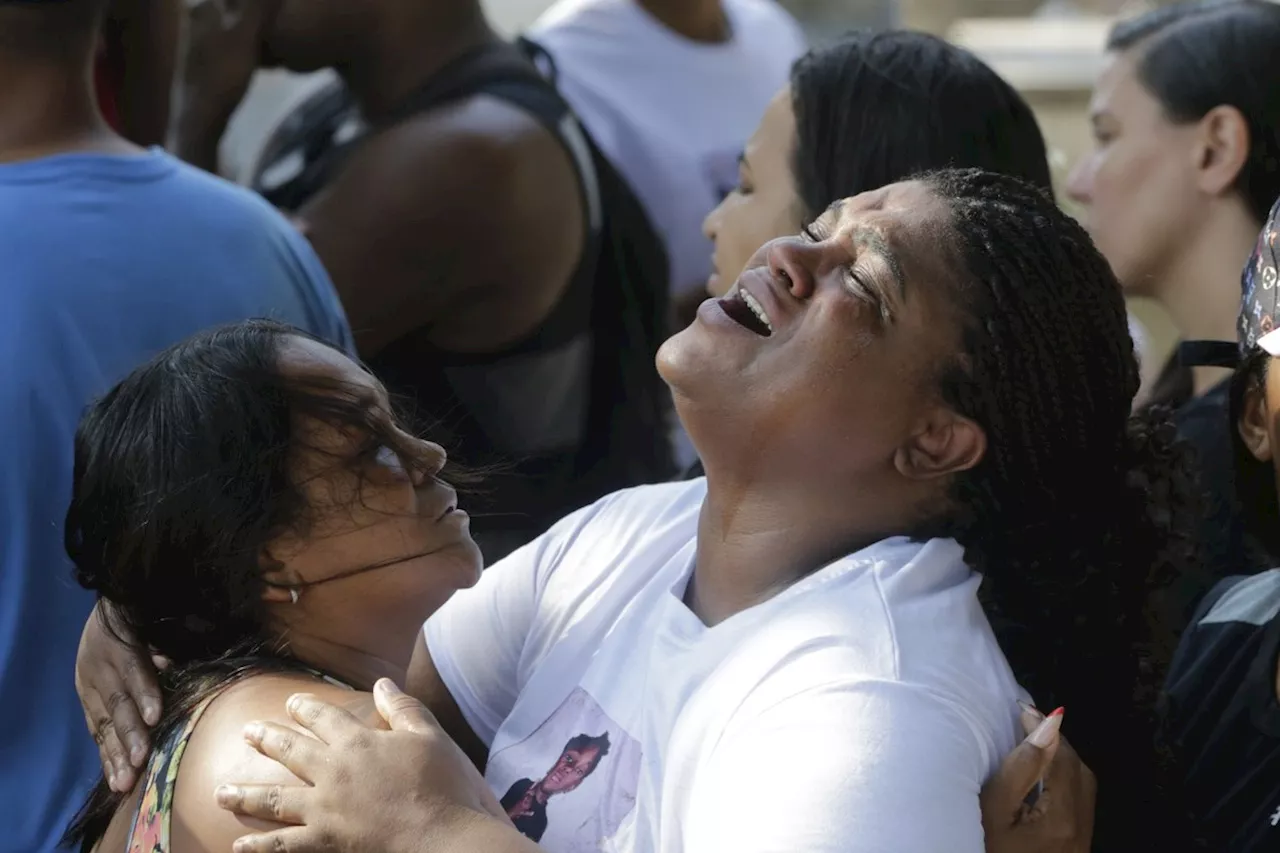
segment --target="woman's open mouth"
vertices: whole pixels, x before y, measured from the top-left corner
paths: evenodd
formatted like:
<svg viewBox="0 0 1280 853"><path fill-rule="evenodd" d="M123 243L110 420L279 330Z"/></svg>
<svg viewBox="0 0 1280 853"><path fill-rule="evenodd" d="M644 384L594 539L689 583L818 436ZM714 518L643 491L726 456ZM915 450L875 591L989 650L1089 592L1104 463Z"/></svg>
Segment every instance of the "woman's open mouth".
<svg viewBox="0 0 1280 853"><path fill-rule="evenodd" d="M735 285L725 296L718 300L718 304L731 319L756 334L765 337L770 337L773 331L771 322L759 301L750 293Z"/></svg>

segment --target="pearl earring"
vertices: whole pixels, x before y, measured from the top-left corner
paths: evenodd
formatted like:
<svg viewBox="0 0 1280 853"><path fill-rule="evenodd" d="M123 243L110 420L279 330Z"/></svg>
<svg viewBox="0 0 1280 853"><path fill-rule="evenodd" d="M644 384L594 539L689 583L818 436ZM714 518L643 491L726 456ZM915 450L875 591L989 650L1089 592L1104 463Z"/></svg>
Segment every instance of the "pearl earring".
<svg viewBox="0 0 1280 853"><path fill-rule="evenodd" d="M299 591L295 588L291 588L290 591L291 603L296 605L299 600Z"/></svg>

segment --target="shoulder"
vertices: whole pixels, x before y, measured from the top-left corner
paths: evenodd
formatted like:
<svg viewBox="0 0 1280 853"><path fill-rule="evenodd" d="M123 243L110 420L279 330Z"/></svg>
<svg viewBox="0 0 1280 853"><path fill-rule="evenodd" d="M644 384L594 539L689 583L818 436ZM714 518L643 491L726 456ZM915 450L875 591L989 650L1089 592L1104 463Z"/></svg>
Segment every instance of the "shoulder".
<svg viewBox="0 0 1280 853"><path fill-rule="evenodd" d="M1241 623L1260 627L1269 623L1280 614L1280 569L1275 569L1252 576L1226 578L1216 585L1201 604L1193 621L1197 627L1210 624Z"/></svg>
<svg viewBox="0 0 1280 853"><path fill-rule="evenodd" d="M922 543L896 539L879 543L829 567L810 580L812 586L799 594L782 616L752 634L750 658L776 661L759 685L763 696L805 695L811 685L842 685L841 690L863 699L875 696L874 708L902 702L960 723L988 766L994 767L1003 751L1014 747L1017 700L1023 696L988 624L976 594L981 579L964 564L962 548L949 539Z"/></svg>
<svg viewBox="0 0 1280 853"><path fill-rule="evenodd" d="M822 769L812 768L817 775L853 788L847 794L858 799L867 796L865 780L887 774L897 780L890 788L909 783L926 787L940 784L952 793L973 796L998 765L1002 752L997 753L988 735L976 728L970 712L960 704L920 685L833 673L818 681L811 672L811 683L801 690L780 691L770 679L735 707L725 724L712 734L708 761L737 763L744 754L756 761L767 755L781 756L801 742L820 743ZM1012 729L1012 712L1001 723ZM886 792L878 789L871 796L884 797ZM1013 743L1001 745L1006 752Z"/></svg>
<svg viewBox="0 0 1280 853"><path fill-rule="evenodd" d="M540 40L545 36L556 36L568 33L579 35L601 35L602 25L608 25L620 18L635 14L637 10L633 3L616 0L559 0L542 14L529 29L530 35Z"/></svg>
<svg viewBox="0 0 1280 853"><path fill-rule="evenodd" d="M499 201L526 200L528 187L559 189L577 200L576 171L562 143L536 117L514 105L489 95L476 95L400 123L370 138L344 169L337 183L357 186L371 180L379 185L368 190L390 189L398 199L413 193L428 192L424 200L439 199L452 192L461 195L464 207L485 206Z"/></svg>
<svg viewBox="0 0 1280 853"><path fill-rule="evenodd" d="M750 40L757 41L764 37L769 37L775 46L798 55L807 47L801 26L793 15L774 0L726 0L725 6L737 26L747 31L743 35Z"/></svg>
<svg viewBox="0 0 1280 853"><path fill-rule="evenodd" d="M624 609L631 596L655 581L656 573L694 541L706 480L699 480L637 487L613 493L565 517L547 532L486 570L476 588L460 592L427 623L442 623L467 607L470 600L480 600L497 588L517 588L526 590L537 611L534 633L548 642L587 609L607 621L607 611Z"/></svg>
<svg viewBox="0 0 1280 853"><path fill-rule="evenodd" d="M378 234L380 252L412 270L424 262L437 263L445 251L452 257L464 255L472 271L467 280L510 282L513 267L522 272L525 284L544 275L559 284L578 260L585 231L582 197L575 164L563 143L534 116L509 103L487 95L477 95L404 121L371 137L355 152L329 187L301 212L314 242L330 251L353 242L368 244L352 235ZM331 264L333 260L323 248L320 255ZM409 275L416 285L421 275Z"/></svg>
<svg viewBox="0 0 1280 853"><path fill-rule="evenodd" d="M684 544L696 534L697 522L706 490L704 477L692 480L635 487L613 493L557 523L546 535L547 545L553 545L560 556L578 553L590 556L590 562L600 565L644 559L652 546L665 542Z"/></svg>
<svg viewBox="0 0 1280 853"><path fill-rule="evenodd" d="M212 701L195 727L182 758L173 802L176 849L229 849L235 839L244 834L247 822L268 829L270 824L239 819L215 805L214 792L221 784L234 783L297 785L303 783L282 766L260 755L244 741L243 728L252 721L272 722L301 731L284 708L289 696L301 692L312 693L365 719L377 717L370 694L348 690L304 676L285 674L256 676L234 685ZM185 832L187 844L178 837Z"/></svg>
<svg viewBox="0 0 1280 853"><path fill-rule="evenodd" d="M532 574L535 588L544 591L553 586L558 590L555 600L563 606L576 599L575 590L585 591L593 588L597 580L608 575L619 576L664 562L694 539L705 488L704 478L690 481L642 486L615 492L557 522L546 533L495 564L484 573L496 582L507 576Z"/></svg>
<svg viewBox="0 0 1280 853"><path fill-rule="evenodd" d="M1176 703L1203 691L1206 683L1234 679L1241 667L1250 667L1253 656L1249 650L1261 648L1264 636L1280 617L1280 568L1254 575L1224 578L1199 603L1187 630L1182 636L1170 666L1165 691Z"/></svg>

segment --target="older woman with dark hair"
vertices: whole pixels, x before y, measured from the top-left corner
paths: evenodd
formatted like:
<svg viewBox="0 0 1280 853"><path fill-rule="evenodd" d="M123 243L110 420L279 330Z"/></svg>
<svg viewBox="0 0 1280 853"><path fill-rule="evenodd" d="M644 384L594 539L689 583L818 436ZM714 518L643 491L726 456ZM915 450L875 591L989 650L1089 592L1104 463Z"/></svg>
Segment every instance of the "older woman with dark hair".
<svg viewBox="0 0 1280 853"><path fill-rule="evenodd" d="M88 410L77 432L73 491L65 537L79 582L108 604L109 627L170 660L160 682L165 711L155 729L156 750L141 783L116 792L102 779L66 838L86 850L143 850L154 853L228 849L244 826L214 805L211 794L220 780L257 776L266 782L281 775L244 745L237 732L249 719L281 710L284 697L302 688L349 707L371 709L367 692L380 676L404 678L420 624L458 589L475 584L482 563L453 489L439 478L446 460L440 448L404 432L380 384L342 352L292 328L262 320L204 333L165 352L121 382Z"/></svg>

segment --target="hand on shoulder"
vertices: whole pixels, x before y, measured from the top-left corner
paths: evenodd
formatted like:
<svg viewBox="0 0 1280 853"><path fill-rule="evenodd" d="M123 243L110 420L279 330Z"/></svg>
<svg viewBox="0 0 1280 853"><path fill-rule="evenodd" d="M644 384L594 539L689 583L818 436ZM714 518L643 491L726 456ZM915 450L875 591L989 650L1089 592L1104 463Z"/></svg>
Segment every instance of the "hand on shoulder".
<svg viewBox="0 0 1280 853"><path fill-rule="evenodd" d="M254 720L271 721L311 736L295 724L286 711L286 700L295 693L308 692L347 710L373 727L386 728L369 692L353 691L304 675L283 673L255 676L232 686L211 702L192 733L181 761L173 802L173 841L175 849L229 850L236 839L245 834L246 825L259 830L279 828L270 822L233 816L216 805L214 793L220 785L230 782L297 785L303 782L281 765L264 757L244 740L244 727Z"/></svg>

